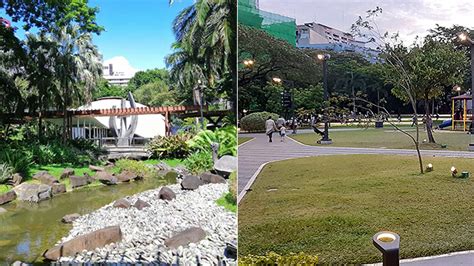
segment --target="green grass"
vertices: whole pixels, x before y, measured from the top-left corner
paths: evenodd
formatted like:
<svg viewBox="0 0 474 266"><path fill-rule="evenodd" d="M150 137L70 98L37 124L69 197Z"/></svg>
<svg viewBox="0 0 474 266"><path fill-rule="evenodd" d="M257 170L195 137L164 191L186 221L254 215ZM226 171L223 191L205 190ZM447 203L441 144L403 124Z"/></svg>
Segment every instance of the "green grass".
<svg viewBox="0 0 474 266"><path fill-rule="evenodd" d="M181 159L165 159L161 160L155 159L147 159L149 160L145 160L144 163L149 164L157 164L161 161L167 164L171 167L175 167L181 164L182 164L183 160Z"/></svg>
<svg viewBox="0 0 474 266"><path fill-rule="evenodd" d="M425 158L425 162L434 164L434 171L420 176L416 156L349 155L305 158L282 161L267 165L239 206L239 256L251 254L261 255L271 251L283 254L300 251L319 256L322 264L371 263L381 261L381 255L373 245L371 239L376 232L383 230L392 230L401 236L401 258L409 258L441 254L450 252L474 249L472 238L474 234L474 210L473 206L474 184L473 177L466 179L453 178L450 174L450 168L453 164L461 171L466 170L474 174L474 159L431 157Z"/></svg>
<svg viewBox="0 0 474 266"><path fill-rule="evenodd" d="M231 199L233 198L232 197L230 193L226 193L216 201L217 205L222 206L227 210L232 211L230 212L236 213L237 211L237 206L235 201Z"/></svg>
<svg viewBox="0 0 474 266"><path fill-rule="evenodd" d="M251 137L238 137L238 145L240 145L251 140L252 139L254 138Z"/></svg>
<svg viewBox="0 0 474 266"><path fill-rule="evenodd" d="M12 186L1 184L0 185L0 194L10 191L12 188Z"/></svg>
<svg viewBox="0 0 474 266"><path fill-rule="evenodd" d="M386 127L382 129L377 129L373 128L349 131L336 131L330 132L330 138L334 141L331 146L346 147L386 148L403 149L410 149L415 148L410 138L402 133L391 128ZM422 143L424 139L427 139L426 131L420 130L420 149L443 149L440 144L447 144L447 150L466 151L471 140L471 136L464 132L438 131L433 132L437 144ZM308 145L320 145L315 142L322 137L314 133L303 133L305 134L289 135L291 138ZM408 128L410 134L415 135L415 128Z"/></svg>

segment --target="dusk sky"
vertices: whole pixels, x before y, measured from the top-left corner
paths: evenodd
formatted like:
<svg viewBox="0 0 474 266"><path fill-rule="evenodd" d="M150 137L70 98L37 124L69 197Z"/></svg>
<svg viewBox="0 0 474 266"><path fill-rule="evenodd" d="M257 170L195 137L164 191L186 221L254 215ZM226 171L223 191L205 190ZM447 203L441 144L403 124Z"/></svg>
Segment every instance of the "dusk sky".
<svg viewBox="0 0 474 266"><path fill-rule="evenodd" d="M428 29L435 27L436 23L445 26L450 26L456 24L472 28L474 28L474 21L473 17L474 7L474 0L316 0L260 0L260 9L296 18L298 24L310 22L318 22L335 28L341 30L349 32L351 26L359 16L364 16L366 11L375 8L377 5L383 9L383 13L376 20L381 32L386 32L393 33L398 31L402 39L407 41L412 42L417 35L421 37L426 35Z"/></svg>

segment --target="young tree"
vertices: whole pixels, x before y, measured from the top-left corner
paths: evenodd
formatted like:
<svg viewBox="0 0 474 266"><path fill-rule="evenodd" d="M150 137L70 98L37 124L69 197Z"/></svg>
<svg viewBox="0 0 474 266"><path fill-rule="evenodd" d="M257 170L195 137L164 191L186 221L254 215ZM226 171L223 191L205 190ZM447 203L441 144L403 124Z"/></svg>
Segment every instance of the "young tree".
<svg viewBox="0 0 474 266"><path fill-rule="evenodd" d="M436 41L429 38L421 45L416 45L404 55L401 63L407 74L412 85L411 93L414 98L424 103L427 136L429 143L435 143L432 127L432 122L430 106L431 102L444 94L444 87L461 83L466 73L465 71L468 64L463 52L455 50L453 45ZM393 68L389 68L387 81L395 85L392 91L397 97L407 102L410 100L405 90L401 86L398 80L399 76Z"/></svg>

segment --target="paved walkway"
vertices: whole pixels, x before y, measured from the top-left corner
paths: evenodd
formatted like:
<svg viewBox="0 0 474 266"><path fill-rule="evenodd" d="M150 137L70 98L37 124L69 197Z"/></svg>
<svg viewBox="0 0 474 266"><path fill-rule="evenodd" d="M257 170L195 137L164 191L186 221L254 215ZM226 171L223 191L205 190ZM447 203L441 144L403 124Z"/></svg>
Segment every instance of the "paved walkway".
<svg viewBox="0 0 474 266"><path fill-rule="evenodd" d="M239 193L238 202L240 202L245 195L247 189L249 189L259 173L267 163L286 159L327 155L362 154L407 155L416 155L416 150L396 149L356 148L352 148L328 146L311 146L302 144L289 138L285 143L281 142L278 135L274 133L274 142L268 144L268 137L264 134L243 134L242 136L249 137L255 138L240 145L238 151L238 170L238 185ZM400 261L402 265L419 266L470 265L474 265L474 251L462 252L431 257L420 258ZM456 157L474 158L474 152L470 152L438 150L421 150L422 156L433 156ZM315 140L320 137L315 134Z"/></svg>
<svg viewBox="0 0 474 266"><path fill-rule="evenodd" d="M369 148L355 148L327 146L310 146L299 143L288 137L286 142L281 142L278 135L274 133L274 142L268 144L268 139L266 135L262 134L246 134L242 136L255 138L239 146L238 163L238 186L239 194L238 203L244 197L246 190L250 188L257 175L266 163L280 160L313 156L332 155L357 154L373 154L396 155L416 155L415 149L391 149ZM474 152L462 151L432 150L421 150L422 156L466 157L469 158L474 158ZM315 140L319 138L315 133Z"/></svg>

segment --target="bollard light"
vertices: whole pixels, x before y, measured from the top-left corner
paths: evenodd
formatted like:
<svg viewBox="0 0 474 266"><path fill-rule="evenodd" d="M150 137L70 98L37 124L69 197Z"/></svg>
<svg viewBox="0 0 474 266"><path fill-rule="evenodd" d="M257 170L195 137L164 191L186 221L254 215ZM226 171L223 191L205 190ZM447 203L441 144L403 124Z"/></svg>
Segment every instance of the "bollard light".
<svg viewBox="0 0 474 266"><path fill-rule="evenodd" d="M464 178L469 178L470 174L468 171L464 171L461 173L461 177Z"/></svg>
<svg viewBox="0 0 474 266"><path fill-rule="evenodd" d="M383 257L383 266L399 266L399 249L400 239L399 235L393 232L386 231L382 231L377 233L373 237L373 243L376 248L382 253Z"/></svg>
<svg viewBox="0 0 474 266"><path fill-rule="evenodd" d="M451 173L453 177L456 177L458 171L457 170L453 165L451 168Z"/></svg>
<svg viewBox="0 0 474 266"><path fill-rule="evenodd" d="M427 165L426 172L430 172L433 171L433 165L430 163Z"/></svg>

